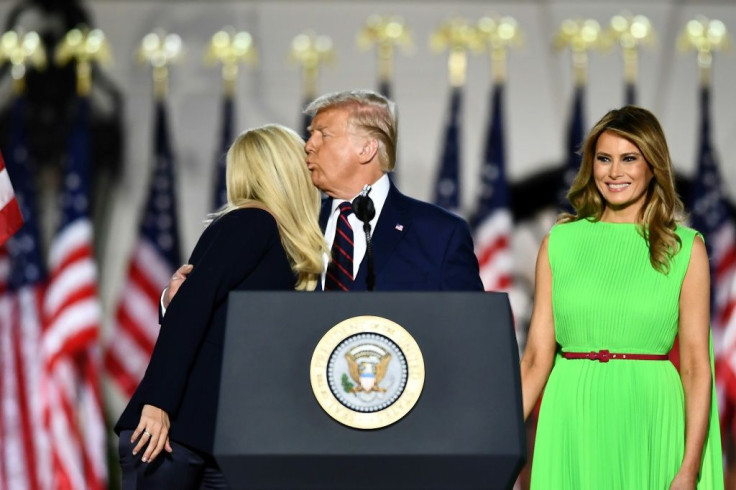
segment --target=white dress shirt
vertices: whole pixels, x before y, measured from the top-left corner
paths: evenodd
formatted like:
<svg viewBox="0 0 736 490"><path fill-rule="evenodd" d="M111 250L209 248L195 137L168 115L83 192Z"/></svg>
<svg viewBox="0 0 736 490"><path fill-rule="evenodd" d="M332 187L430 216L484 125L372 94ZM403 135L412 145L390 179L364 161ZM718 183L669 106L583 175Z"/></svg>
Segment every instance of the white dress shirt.
<svg viewBox="0 0 736 490"><path fill-rule="evenodd" d="M352 212L347 219L353 229L354 240L353 259L353 277L356 277L361 263L365 255L367 246L365 234L363 230L363 222L358 219ZM384 173L382 177L373 184L369 196L373 202L375 210L375 215L370 222L372 235L387 197L390 187L390 181L388 175ZM338 207L345 200L333 199L331 212L326 225L324 235L329 249L331 249L335 236L338 218L340 213ZM330 258L328 254L324 256L325 264L321 277L323 289L325 280L326 270Z"/></svg>

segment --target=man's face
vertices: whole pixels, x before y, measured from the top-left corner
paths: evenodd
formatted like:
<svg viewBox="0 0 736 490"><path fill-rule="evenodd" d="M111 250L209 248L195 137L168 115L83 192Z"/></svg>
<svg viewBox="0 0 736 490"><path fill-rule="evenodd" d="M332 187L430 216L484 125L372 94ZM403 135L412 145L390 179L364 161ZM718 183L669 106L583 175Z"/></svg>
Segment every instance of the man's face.
<svg viewBox="0 0 736 490"><path fill-rule="evenodd" d="M341 199L352 199L360 190L361 182L356 182L356 178L361 165L359 157L365 138L355 134L348 122L349 110L342 108L331 108L318 112L314 117L310 126L310 136L305 146L305 150L307 154L307 164L314 185L331 197Z"/></svg>

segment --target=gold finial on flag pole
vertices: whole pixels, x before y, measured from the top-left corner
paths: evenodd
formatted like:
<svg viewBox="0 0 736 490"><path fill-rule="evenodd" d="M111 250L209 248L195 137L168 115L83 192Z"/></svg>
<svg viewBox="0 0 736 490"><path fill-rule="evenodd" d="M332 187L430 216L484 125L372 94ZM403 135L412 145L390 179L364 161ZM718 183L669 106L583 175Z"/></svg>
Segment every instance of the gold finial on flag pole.
<svg viewBox="0 0 736 490"><path fill-rule="evenodd" d="M319 71L322 64L332 64L335 59L334 49L332 40L329 36L315 34L313 31L307 31L298 35L292 40L290 54L290 59L296 62L301 66L304 85L304 91L306 98L314 98L317 94L317 83L319 76Z"/></svg>
<svg viewBox="0 0 736 490"><path fill-rule="evenodd" d="M157 99L161 99L166 96L168 87L168 69L169 65L176 62L181 58L183 51L182 39L176 34L158 31L146 35L143 39L137 54L138 61L142 63L150 63L153 67L154 91L154 95Z"/></svg>
<svg viewBox="0 0 736 490"><path fill-rule="evenodd" d="M507 16L501 17L497 15L485 16L478 20L476 27L479 37L486 47L490 55L491 63L491 71L494 82L505 82L506 78L506 69L507 49L511 46L521 46L523 41L522 34L517 22L513 17Z"/></svg>
<svg viewBox="0 0 736 490"><path fill-rule="evenodd" d="M112 58L109 45L103 32L99 29L89 29L85 27L71 29L56 48L54 58L56 64L62 66L72 61L76 61L77 87L77 94L81 96L88 96L91 90L91 62L109 63Z"/></svg>
<svg viewBox="0 0 736 490"><path fill-rule="evenodd" d="M640 15L633 15L627 11L613 17L610 22L609 28L606 34L618 42L622 49L622 54L624 66L624 81L628 84L635 84L638 77L638 55L639 47L644 45L651 46L655 43L655 33L649 20L646 16Z"/></svg>
<svg viewBox="0 0 736 490"><path fill-rule="evenodd" d="M213 35L205 56L205 63L211 66L218 62L222 64L222 72L225 94L230 97L234 94L238 73L238 64L245 63L253 67L258 61L258 54L251 34L245 31L235 32L233 27L226 27Z"/></svg>
<svg viewBox="0 0 736 490"><path fill-rule="evenodd" d="M593 19L567 19L562 23L554 40L554 46L558 51L566 48L570 48L572 54L573 72L576 85L584 85L587 80L587 71L588 59L587 52L590 50L604 48L608 46L608 41L602 33L599 23Z"/></svg>
<svg viewBox="0 0 736 490"><path fill-rule="evenodd" d="M464 85L466 80L467 64L467 50L470 49L479 53L482 49L482 43L475 28L465 19L461 18L454 18L444 22L434 33L430 40L430 47L436 52L442 52L449 49L448 65L450 84L454 87L460 87Z"/></svg>
<svg viewBox="0 0 736 490"><path fill-rule="evenodd" d="M694 49L698 52L697 57L700 74L701 84L705 86L710 84L710 78L712 66L712 52L726 50L730 48L730 39L725 24L719 20L709 19L704 16L698 16L687 23L683 32L678 41L678 46L682 52L687 52Z"/></svg>
<svg viewBox="0 0 736 490"><path fill-rule="evenodd" d="M402 48L405 53L409 52L413 47L411 34L402 17L393 16L370 15L367 20L365 25L358 35L358 46L365 51L376 45L379 69L379 81L388 82L392 79L394 54L397 46Z"/></svg>
<svg viewBox="0 0 736 490"><path fill-rule="evenodd" d="M0 38L0 67L7 61L11 64L11 76L13 80L13 86L15 94L20 94L24 92L25 88L25 78L27 70L27 65L31 65L40 70L46 67L47 59L44 47L38 34L33 31L23 33L19 30L12 30L4 33Z"/></svg>

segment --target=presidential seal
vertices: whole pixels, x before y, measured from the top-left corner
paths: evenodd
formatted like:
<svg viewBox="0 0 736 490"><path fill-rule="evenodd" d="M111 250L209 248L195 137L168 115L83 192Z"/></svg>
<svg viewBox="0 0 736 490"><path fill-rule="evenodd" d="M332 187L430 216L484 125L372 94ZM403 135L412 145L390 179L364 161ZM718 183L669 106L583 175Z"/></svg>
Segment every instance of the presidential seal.
<svg viewBox="0 0 736 490"><path fill-rule="evenodd" d="M311 363L311 385L317 401L330 416L342 424L359 429L375 429L387 426L401 419L412 409L419 398L424 382L424 364L421 352L416 342L408 332L395 322L376 316L359 316L342 321L329 330L320 341L314 351Z"/></svg>

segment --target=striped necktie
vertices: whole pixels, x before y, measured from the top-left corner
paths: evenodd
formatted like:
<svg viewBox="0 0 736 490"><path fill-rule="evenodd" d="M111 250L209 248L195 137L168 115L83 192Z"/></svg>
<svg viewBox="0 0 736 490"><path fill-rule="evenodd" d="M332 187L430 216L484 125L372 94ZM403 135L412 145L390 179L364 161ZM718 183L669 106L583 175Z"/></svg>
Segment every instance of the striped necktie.
<svg viewBox="0 0 736 490"><path fill-rule="evenodd" d="M351 289L353 282L353 230L348 220L348 216L352 213L352 204L347 201L340 204L338 208L340 212L337 222L335 237L332 245L331 254L331 260L328 266L325 279L325 290L343 291L347 291Z"/></svg>

